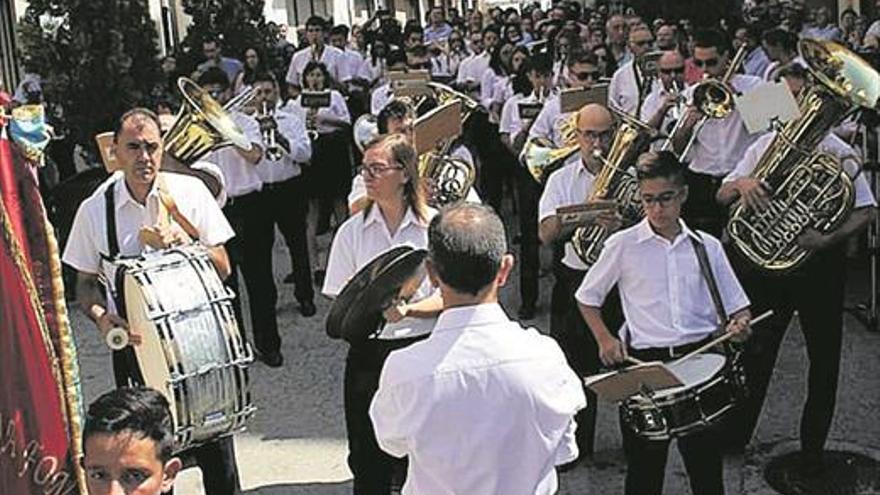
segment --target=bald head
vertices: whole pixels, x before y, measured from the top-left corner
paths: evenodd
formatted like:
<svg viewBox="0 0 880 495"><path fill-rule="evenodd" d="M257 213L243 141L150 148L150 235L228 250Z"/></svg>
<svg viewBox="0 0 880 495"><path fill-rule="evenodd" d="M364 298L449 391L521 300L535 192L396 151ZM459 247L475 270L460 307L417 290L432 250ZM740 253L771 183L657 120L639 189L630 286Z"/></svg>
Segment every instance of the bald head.
<svg viewBox="0 0 880 495"><path fill-rule="evenodd" d="M582 159L591 170L601 165L596 155L604 155L613 136L613 116L605 106L598 104L590 104L583 107L577 114L577 141Z"/></svg>
<svg viewBox="0 0 880 495"><path fill-rule="evenodd" d="M579 129L602 130L609 128L613 122L613 118L609 110L601 104L594 103L584 106L578 113L578 117L577 121Z"/></svg>

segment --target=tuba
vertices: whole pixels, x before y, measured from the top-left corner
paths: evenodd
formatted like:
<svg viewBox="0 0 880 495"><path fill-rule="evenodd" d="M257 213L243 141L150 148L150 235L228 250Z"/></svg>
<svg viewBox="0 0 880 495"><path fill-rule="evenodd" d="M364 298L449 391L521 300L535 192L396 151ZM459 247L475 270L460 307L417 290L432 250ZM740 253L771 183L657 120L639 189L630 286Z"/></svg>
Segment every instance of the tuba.
<svg viewBox="0 0 880 495"><path fill-rule="evenodd" d="M813 84L803 90L798 100L801 116L786 123L777 133L757 163L751 176L763 182L771 192L770 208L763 211L755 211L739 203L733 207L727 229L736 249L761 269L780 273L797 268L811 253L796 244L797 237L808 227L823 233L831 232L847 219L853 208L854 192L852 179L843 169L841 161L830 155L814 151L830 129L858 107L873 108L880 96L880 75L869 64L849 50L834 42L804 39L798 42L799 53L808 66Z"/></svg>
<svg viewBox="0 0 880 495"><path fill-rule="evenodd" d="M217 148L232 145L247 151L251 149L251 143L237 125L226 110L203 89L190 79L181 76L177 83L183 97L183 103L175 121L163 137L166 153L187 167L209 152Z"/></svg>
<svg viewBox="0 0 880 495"><path fill-rule="evenodd" d="M692 94L692 102L701 116L700 120L694 126L689 139L682 152L677 155L685 158L693 145L702 128L709 119L723 119L732 114L735 109L734 97L735 93L730 85L730 80L744 60L748 50L743 44L738 50L733 59L729 64L727 70L721 79L707 79L696 84ZM667 141L662 145L662 150L672 150L673 139L679 131L685 120L683 114L669 135Z"/></svg>
<svg viewBox="0 0 880 495"><path fill-rule="evenodd" d="M606 157L600 157L603 163L602 169L596 178L588 201L611 200L616 201L626 223L631 224L641 218L644 213L638 193L638 182L629 170L641 153L647 150L656 132L654 129L625 113L612 110L620 122ZM606 240L611 233L606 227L596 224L577 228L572 235L572 246L576 254L589 268L596 262Z"/></svg>
<svg viewBox="0 0 880 495"><path fill-rule="evenodd" d="M558 120L556 125L558 133L564 145L557 148L551 140L541 137L530 138L524 145L519 157L520 162L525 165L528 171L537 182L543 184L552 172L561 167L568 158L579 151L579 147L577 139L577 111L568 117Z"/></svg>

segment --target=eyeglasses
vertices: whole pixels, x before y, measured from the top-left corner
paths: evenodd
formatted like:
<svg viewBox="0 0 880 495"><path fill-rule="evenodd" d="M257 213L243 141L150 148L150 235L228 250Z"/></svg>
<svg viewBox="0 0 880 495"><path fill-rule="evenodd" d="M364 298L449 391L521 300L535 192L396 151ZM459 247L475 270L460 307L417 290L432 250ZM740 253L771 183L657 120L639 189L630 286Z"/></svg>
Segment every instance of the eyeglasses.
<svg viewBox="0 0 880 495"><path fill-rule="evenodd" d="M656 196L644 195L640 198L644 207L647 208L653 205L658 205L665 208L667 206L681 195L681 190L676 191L667 191Z"/></svg>
<svg viewBox="0 0 880 495"><path fill-rule="evenodd" d="M572 73L576 79L580 81L595 80L599 77L599 71L586 71L584 72L576 72Z"/></svg>
<svg viewBox="0 0 880 495"><path fill-rule="evenodd" d="M710 67L714 67L719 63L719 59L716 57L704 60L694 58L694 62L695 66L699 68Z"/></svg>
<svg viewBox="0 0 880 495"><path fill-rule="evenodd" d="M399 165L395 166L380 162L374 162L376 163L364 164L363 163L360 169L360 173L366 177L375 178L385 174L387 171L404 169L404 167Z"/></svg>
<svg viewBox="0 0 880 495"><path fill-rule="evenodd" d="M669 68L662 68L658 70L663 74L667 75L680 74L684 74L685 70L686 69L682 66L683 67Z"/></svg>
<svg viewBox="0 0 880 495"><path fill-rule="evenodd" d="M578 132L584 139L594 141L592 142L601 141L606 141L610 139L613 135L614 131L610 129L602 131L591 130L587 129L578 129Z"/></svg>

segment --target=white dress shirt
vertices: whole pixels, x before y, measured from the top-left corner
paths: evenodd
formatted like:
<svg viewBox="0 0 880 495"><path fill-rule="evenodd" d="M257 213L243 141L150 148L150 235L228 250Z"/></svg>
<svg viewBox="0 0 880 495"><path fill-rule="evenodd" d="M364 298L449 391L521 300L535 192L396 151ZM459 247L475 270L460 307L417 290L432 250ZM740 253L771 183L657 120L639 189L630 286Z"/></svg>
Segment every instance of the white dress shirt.
<svg viewBox="0 0 880 495"><path fill-rule="evenodd" d="M561 113L561 98L557 92L547 98L541 111L537 117L529 132L529 138L542 137L551 140L555 146L560 147L564 145L562 138L559 132L561 121L571 118L573 112Z"/></svg>
<svg viewBox="0 0 880 495"><path fill-rule="evenodd" d="M228 196L233 199L262 189L262 181L256 169L255 165L249 162L231 145L211 152L206 156L205 160L215 163L220 167L224 177ZM259 124L254 118L239 112L231 112L231 117L243 132L249 141L254 144L262 147L262 135Z"/></svg>
<svg viewBox="0 0 880 495"><path fill-rule="evenodd" d="M523 126L519 111L519 103L530 103L538 100L533 92L529 97L518 93L505 100L502 110L499 125L499 133L509 135L511 142L515 140L517 136L522 130Z"/></svg>
<svg viewBox="0 0 880 495"><path fill-rule="evenodd" d="M385 82L385 83L377 87L372 91L370 108L373 115L377 116L394 97L394 94L389 82Z"/></svg>
<svg viewBox="0 0 880 495"><path fill-rule="evenodd" d="M386 68L384 59L377 58L376 63L374 64L371 57L365 57L357 73L359 78L364 79L375 85L384 83Z"/></svg>
<svg viewBox="0 0 880 495"><path fill-rule="evenodd" d="M351 119L349 111L344 98L337 90L330 90L330 106L317 109L317 117L330 117L341 120L349 124L351 123ZM319 121L316 124L316 129L319 134L326 134L338 131L338 128ZM298 112L302 112L301 115L306 115L309 110L301 105L301 95L293 100L293 107Z"/></svg>
<svg viewBox="0 0 880 495"><path fill-rule="evenodd" d="M62 261L80 272L91 274L102 273L102 255L109 256L105 195L107 188L113 188L118 248L120 256L137 256L146 250L138 235L141 227L151 227L158 223L160 211L160 197L155 183L148 194L144 206L135 201L125 183L123 172L116 172L97 188L78 208L64 252ZM168 193L174 200L181 214L197 229L201 243L209 247L223 244L234 236L234 232L216 202L203 182L197 178L175 173L159 172Z"/></svg>
<svg viewBox="0 0 880 495"><path fill-rule="evenodd" d="M643 122L649 122L664 104L666 97L669 92L664 88L662 84L656 84L652 90L644 100L639 118ZM672 131L677 121L673 117L673 110L671 107L665 114L658 130L661 133L668 136ZM659 149L663 144L665 140L658 140L651 144L653 149ZM681 107L681 111L684 112L685 106L682 101Z"/></svg>
<svg viewBox="0 0 880 495"><path fill-rule="evenodd" d="M343 53L342 62L342 73L343 81L347 81L358 76L361 67L364 61L364 57L356 50L347 47Z"/></svg>
<svg viewBox="0 0 880 495"><path fill-rule="evenodd" d="M490 54L484 51L484 52L469 57L463 61L459 67L459 71L457 79L458 82L481 82L484 73L489 68Z"/></svg>
<svg viewBox="0 0 880 495"><path fill-rule="evenodd" d="M557 343L550 338L510 320L497 303L447 309L440 316L433 332L427 339L390 354L382 370L379 387L369 410L380 447L393 456L409 458L408 471L402 494L460 495L465 494L543 495L555 493L558 487L554 466L574 460L577 455L574 414L587 405L580 380L569 367Z"/></svg>
<svg viewBox="0 0 880 495"><path fill-rule="evenodd" d="M770 64L770 60L761 46L757 46L747 54L743 62L744 73L750 75L762 78Z"/></svg>
<svg viewBox="0 0 880 495"><path fill-rule="evenodd" d="M546 219L554 215L559 207L585 203L591 193L595 177L582 162L580 153L576 153L566 161L564 166L550 175L539 200L538 219L539 224ZM582 271L588 268L576 253L570 239L564 244L564 255L561 262L569 268Z"/></svg>
<svg viewBox="0 0 880 495"><path fill-rule="evenodd" d="M620 294L630 345L637 349L674 346L697 342L716 330L720 324L708 286L702 274L692 238L704 244L725 311L729 315L748 306L749 302L726 257L720 241L701 231L699 237L681 221L682 232L671 242L656 234L646 218L636 225L618 232L608 238L596 263L588 272L575 294L577 300L586 306L601 307L609 291L617 284Z"/></svg>
<svg viewBox="0 0 880 495"><path fill-rule="evenodd" d="M694 143L685 160L690 162L689 167L692 171L713 176L719 178L728 174L758 136L749 134L737 109L724 119L708 119L695 139ZM735 90L741 93L745 93L762 83L761 78L739 74L735 74L730 82ZM691 102L694 84L685 90L685 97Z"/></svg>
<svg viewBox="0 0 880 495"><path fill-rule="evenodd" d="M640 93L639 92L639 83L637 83L637 76L640 77L640 84L645 85L649 81L645 81L641 74L636 75L637 66L631 61L616 70L611 79L609 86L608 102L609 106L633 116L637 116ZM659 81L655 78L652 82L652 89L659 85ZM647 89L642 89L647 93Z"/></svg>
<svg viewBox="0 0 880 495"><path fill-rule="evenodd" d="M423 220L418 219L409 207L396 232L390 232L378 205L374 204L369 211L364 210L348 218L337 231L332 241L322 293L331 297L336 297L350 280L360 269L378 256L394 247L406 245L416 248L427 248L427 231L430 220L437 211L429 209L429 217ZM414 337L428 333L433 329L434 319L424 319L408 317L394 324L386 324L377 338L389 340ZM435 291L426 276L411 301L415 302L431 295Z"/></svg>
<svg viewBox="0 0 880 495"><path fill-rule="evenodd" d="M775 131L764 134L748 149L734 170L724 179L725 183L733 180L751 175L759 160L771 143L776 134ZM828 133L816 148L816 151L829 154L840 159L846 159L843 163L844 170L852 177L858 173L857 166L850 158L858 155L854 149L833 133ZM873 193L864 173L859 173L853 182L855 195L853 207L858 208L877 205Z"/></svg>
<svg viewBox="0 0 880 495"><path fill-rule="evenodd" d="M498 123L497 115L495 115L491 112L492 104L496 102L495 96L496 86L499 82L504 80L506 76L496 74L494 70L490 68L487 68L482 75L480 87L480 102L483 107L489 111L489 121L492 123Z"/></svg>
<svg viewBox="0 0 880 495"><path fill-rule="evenodd" d="M300 175L302 170L300 165L310 160L312 151L310 139L307 135L302 113L297 107L284 106L277 109L273 116L278 126L275 133L279 133L288 140L290 147L290 153L284 151L279 160L270 160L265 152L256 167L256 171L263 183L268 184L282 182ZM264 142L264 148L268 147Z"/></svg>
<svg viewBox="0 0 880 495"><path fill-rule="evenodd" d="M319 61L325 65L331 77L339 82L347 80L350 76L346 73L345 56L341 50L329 45L324 45L322 53ZM303 86L302 75L306 65L314 59L313 48L314 47L310 46L295 52L292 58L285 78L288 83L298 86Z"/></svg>

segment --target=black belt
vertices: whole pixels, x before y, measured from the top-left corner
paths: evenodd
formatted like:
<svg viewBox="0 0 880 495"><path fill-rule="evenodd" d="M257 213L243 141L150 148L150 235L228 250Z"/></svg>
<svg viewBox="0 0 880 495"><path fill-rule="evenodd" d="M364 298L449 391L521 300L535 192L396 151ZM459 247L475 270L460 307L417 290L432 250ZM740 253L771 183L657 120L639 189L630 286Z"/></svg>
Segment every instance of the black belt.
<svg viewBox="0 0 880 495"><path fill-rule="evenodd" d="M719 187L723 181L724 177L719 177L704 173L692 171L688 169L685 173L686 183L687 181L690 186L707 184L715 187Z"/></svg>
<svg viewBox="0 0 880 495"><path fill-rule="evenodd" d="M232 196L228 197L226 203L224 207L228 207L233 206L236 202L246 201L253 198L256 198L260 191L256 190L258 191L253 191L242 195L236 196Z"/></svg>
<svg viewBox="0 0 880 495"><path fill-rule="evenodd" d="M697 349L711 341L711 335L699 341L677 346L655 347L640 349L629 348L627 352L630 356L645 361L665 361L679 358Z"/></svg>
<svg viewBox="0 0 880 495"><path fill-rule="evenodd" d="M263 183L262 191L272 191L277 190L290 185L297 179L301 176L298 175L282 181L267 183Z"/></svg>

